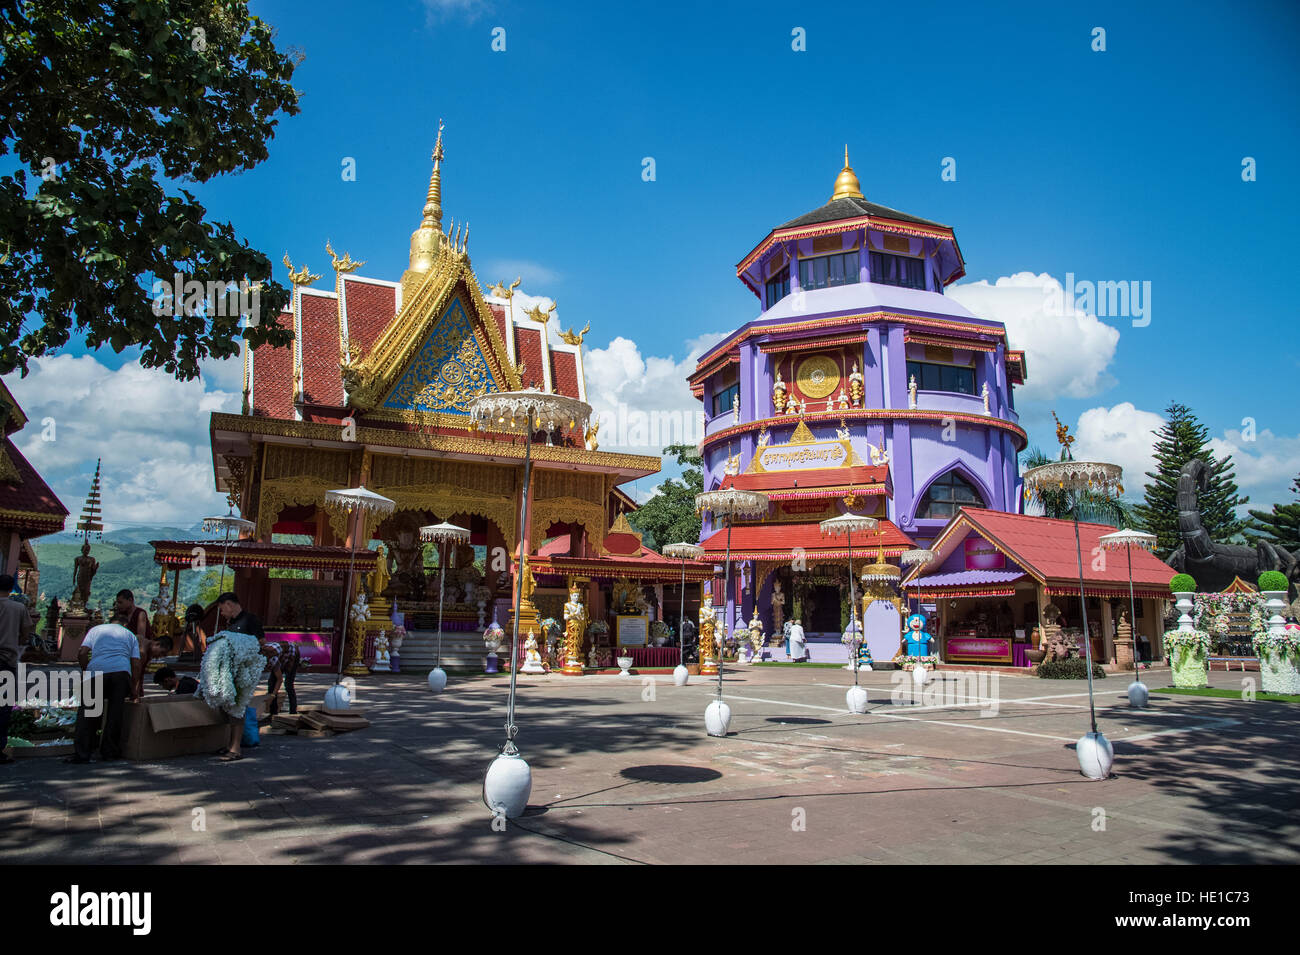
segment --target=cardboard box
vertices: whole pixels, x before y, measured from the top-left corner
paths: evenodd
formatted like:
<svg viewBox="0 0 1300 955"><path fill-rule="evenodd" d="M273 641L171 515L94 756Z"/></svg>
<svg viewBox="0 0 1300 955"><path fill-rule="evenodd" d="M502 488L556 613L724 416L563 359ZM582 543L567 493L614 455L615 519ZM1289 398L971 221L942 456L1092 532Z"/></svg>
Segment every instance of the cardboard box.
<svg viewBox="0 0 1300 955"><path fill-rule="evenodd" d="M145 697L140 703L126 702L123 731L124 738L123 753L126 758L134 760L156 760L185 755L214 753L229 742L229 723L224 713L191 696L167 696ZM269 709L269 695L257 694L251 703L261 716Z"/></svg>

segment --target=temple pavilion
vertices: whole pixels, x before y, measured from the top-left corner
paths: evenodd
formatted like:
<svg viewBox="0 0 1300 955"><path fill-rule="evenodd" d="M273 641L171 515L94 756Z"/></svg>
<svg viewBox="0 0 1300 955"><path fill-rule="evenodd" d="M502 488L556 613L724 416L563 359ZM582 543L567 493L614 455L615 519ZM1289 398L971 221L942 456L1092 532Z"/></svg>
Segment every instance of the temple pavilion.
<svg viewBox="0 0 1300 955"><path fill-rule="evenodd" d="M527 557L523 624L561 618L569 585L581 588L590 620L603 620L632 594L675 623L682 566L644 548L622 515L636 506L619 485L658 472L659 457L600 451L595 435L513 437L474 429L467 408L476 395L532 388L586 400L583 334L550 329L551 312L515 308L515 283L482 290L470 262L467 231L443 225L442 186L443 143L440 130L421 219L409 241L409 266L397 281L363 275L360 263L326 245L332 263L333 287L313 287L321 276L290 266L291 306L277 320L295 332L292 347L245 349L242 412L212 414L210 432L216 489L228 494L254 529L229 548L234 588L272 630L297 634L332 653L343 612L346 568L356 555L359 585L371 592L371 632L401 620L409 630L402 663L431 665L427 645L441 601L445 631L468 633L461 664L482 665L483 644L477 632L493 619L509 628L519 550ZM395 512L353 533L348 517L325 506L325 491L361 485L396 502ZM450 521L471 531L468 543L446 549L446 588L439 592L441 552L419 540L420 526ZM526 440L531 440L533 467L527 521L519 523ZM157 542L160 563L184 560L188 542ZM713 573L710 564L692 564L686 571L695 588ZM214 543L206 541L210 563L217 560Z"/></svg>

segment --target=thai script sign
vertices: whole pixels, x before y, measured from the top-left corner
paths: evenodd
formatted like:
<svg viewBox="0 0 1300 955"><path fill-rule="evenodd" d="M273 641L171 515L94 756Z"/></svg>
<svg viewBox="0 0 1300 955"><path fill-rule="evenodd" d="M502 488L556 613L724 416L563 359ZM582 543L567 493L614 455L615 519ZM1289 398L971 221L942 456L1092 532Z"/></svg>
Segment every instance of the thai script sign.
<svg viewBox="0 0 1300 955"><path fill-rule="evenodd" d="M1010 661L1012 657L1012 642L1010 638L989 638L951 637L945 643L945 658L952 660L960 659Z"/></svg>
<svg viewBox="0 0 1300 955"><path fill-rule="evenodd" d="M836 440L790 445L782 445L765 448L759 455L760 466L764 471L780 472L844 466L849 457L847 442Z"/></svg>
<svg viewBox="0 0 1300 955"><path fill-rule="evenodd" d="M1005 569L1005 556L988 541L976 536L964 540L965 570L996 570Z"/></svg>
<svg viewBox="0 0 1300 955"><path fill-rule="evenodd" d="M643 647L647 645L649 620L647 615L616 615L616 638L619 646L632 646Z"/></svg>

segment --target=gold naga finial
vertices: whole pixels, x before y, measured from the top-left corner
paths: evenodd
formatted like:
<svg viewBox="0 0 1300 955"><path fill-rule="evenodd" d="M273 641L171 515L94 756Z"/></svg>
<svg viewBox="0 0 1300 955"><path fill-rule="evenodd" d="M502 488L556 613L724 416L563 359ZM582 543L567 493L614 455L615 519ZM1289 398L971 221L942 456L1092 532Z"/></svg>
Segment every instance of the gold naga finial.
<svg viewBox="0 0 1300 955"><path fill-rule="evenodd" d="M345 252L343 256L338 256L332 248L331 244L327 239L326 250L331 258L334 271L339 274L352 272L366 264L365 260L355 262L351 259L350 254Z"/></svg>
<svg viewBox="0 0 1300 955"><path fill-rule="evenodd" d="M1056 422L1056 437L1066 455L1067 459L1070 455L1070 448L1076 439L1068 433L1068 427L1061 423L1054 410L1053 417Z"/></svg>
<svg viewBox="0 0 1300 955"><path fill-rule="evenodd" d="M291 283L296 286L306 287L310 285L321 278L320 274L311 273L306 264L299 270L295 271L287 252L286 252L282 260L287 269Z"/></svg>
<svg viewBox="0 0 1300 955"><path fill-rule="evenodd" d="M517 277L515 281L507 287L504 279L500 280L491 290L491 294L497 297L509 300L513 298L514 290L521 285L522 281L521 277Z"/></svg>
<svg viewBox="0 0 1300 955"><path fill-rule="evenodd" d="M548 323L558 304L553 301L551 305L548 309L543 310L539 304L535 305L526 312L527 317L536 322L544 325Z"/></svg>
<svg viewBox="0 0 1300 955"><path fill-rule="evenodd" d="M590 331L590 321L585 326L582 331L575 334L571 327L568 331L560 333L560 338L567 344L577 346L581 345L585 336Z"/></svg>

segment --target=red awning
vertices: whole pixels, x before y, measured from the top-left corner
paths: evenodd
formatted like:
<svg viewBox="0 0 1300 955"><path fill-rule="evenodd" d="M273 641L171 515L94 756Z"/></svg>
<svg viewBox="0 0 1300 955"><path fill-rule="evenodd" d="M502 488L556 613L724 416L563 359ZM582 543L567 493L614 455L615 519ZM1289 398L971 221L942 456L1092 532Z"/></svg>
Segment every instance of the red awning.
<svg viewBox="0 0 1300 955"><path fill-rule="evenodd" d="M731 532L731 559L771 559L787 561L797 556L797 548L805 559L844 559L848 553L848 539L841 535L823 534L817 522L804 523L775 523L735 526ZM880 520L878 530L885 533L868 532L852 535L854 558L868 562L878 553L882 541L886 557L895 557L917 545L890 521ZM721 560L727 548L727 531L725 527L715 532L702 542L707 556Z"/></svg>

